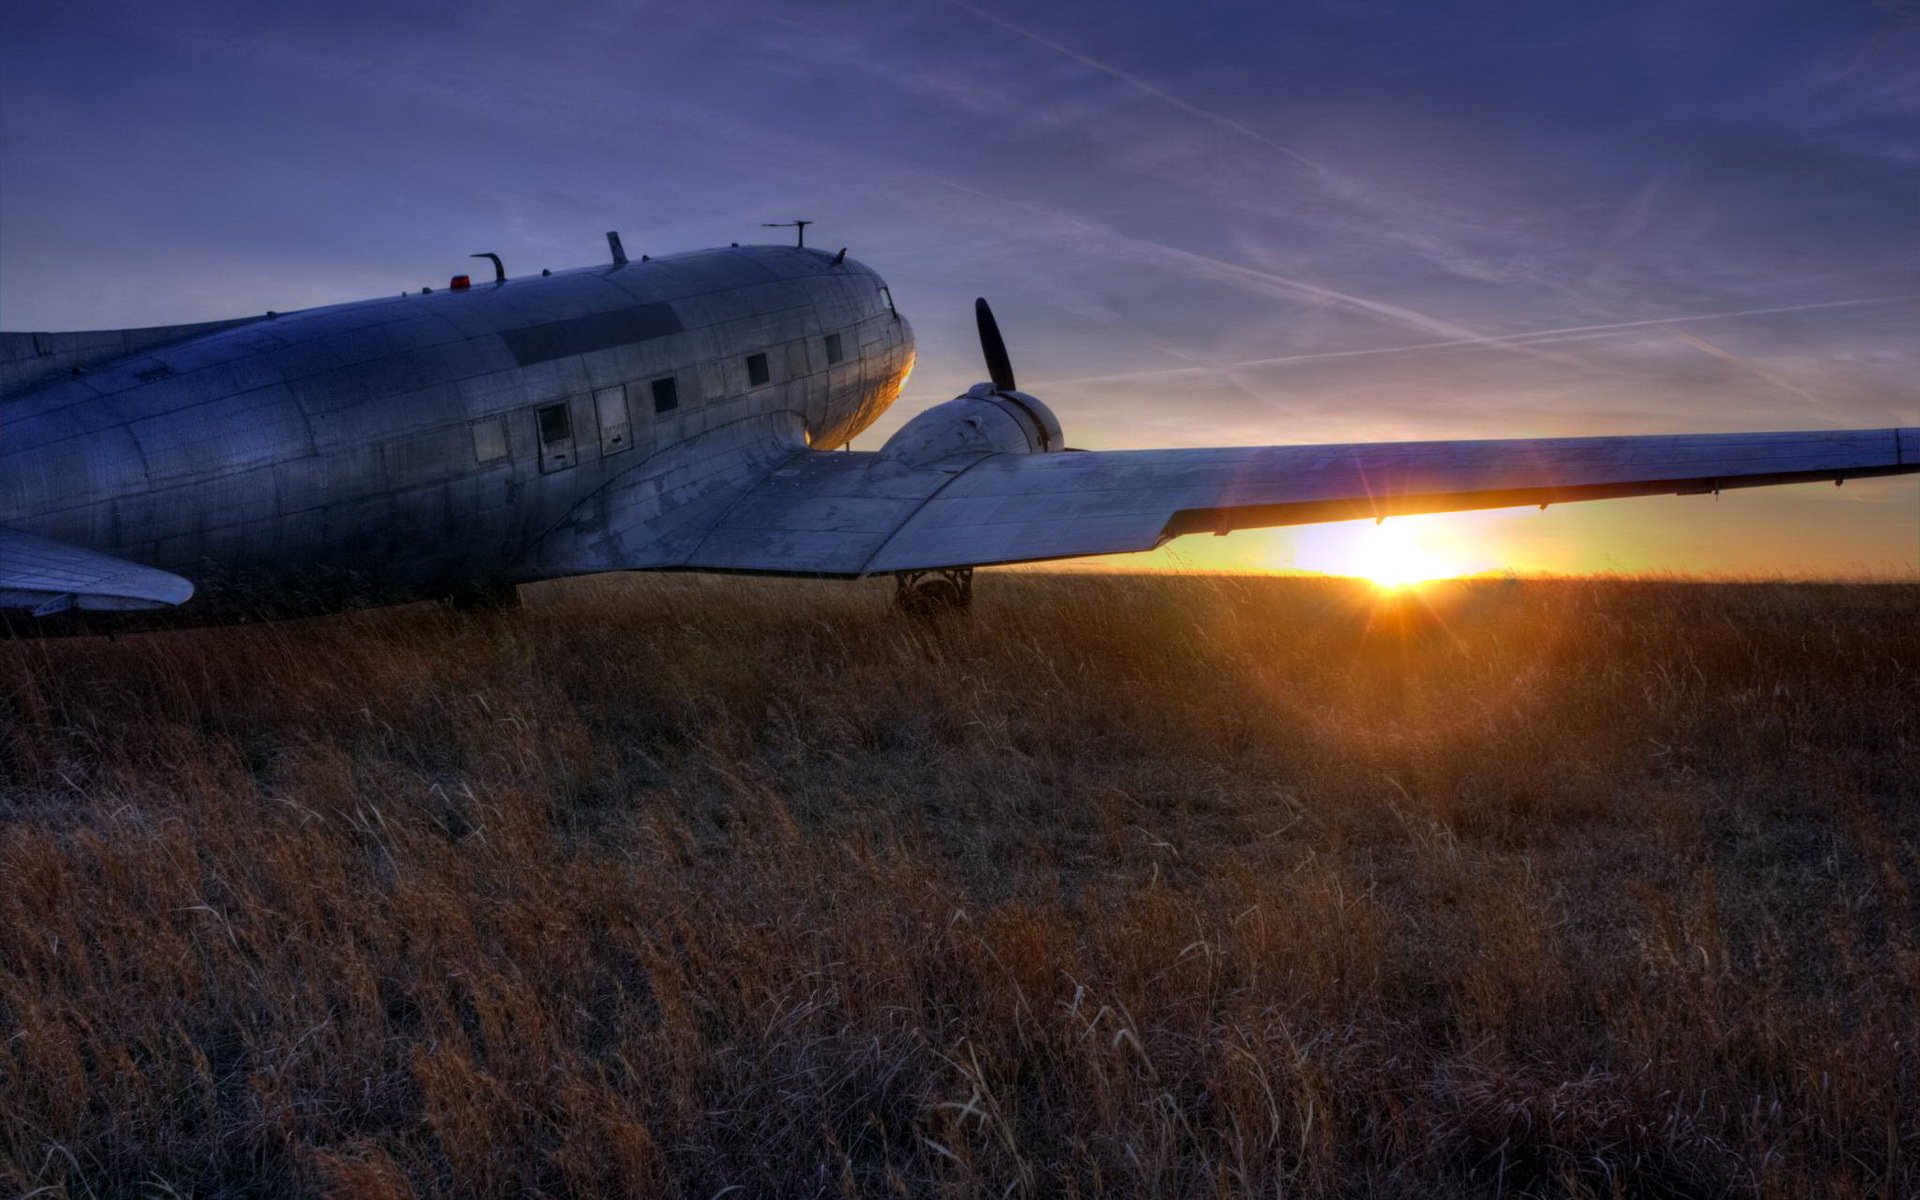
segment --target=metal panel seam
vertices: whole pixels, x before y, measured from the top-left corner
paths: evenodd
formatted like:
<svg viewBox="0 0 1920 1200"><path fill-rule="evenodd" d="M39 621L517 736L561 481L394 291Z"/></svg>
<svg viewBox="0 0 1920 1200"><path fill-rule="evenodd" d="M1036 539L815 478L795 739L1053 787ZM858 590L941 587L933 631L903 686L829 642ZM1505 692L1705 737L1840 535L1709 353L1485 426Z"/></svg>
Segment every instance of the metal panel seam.
<svg viewBox="0 0 1920 1200"><path fill-rule="evenodd" d="M680 556L679 565L683 565L698 554L715 530L772 477L774 472L794 461L798 455L813 452L803 448L783 457L768 467L751 486L741 489L738 495L713 519L702 533L699 540L686 552ZM792 416L791 410L780 410ZM800 417L804 426L804 416Z"/></svg>
<svg viewBox="0 0 1920 1200"><path fill-rule="evenodd" d="M863 562L856 577L865 578L874 562L878 561L888 548L934 499L981 464L1003 455L997 454L986 454L956 473L920 501L908 515L880 544Z"/></svg>

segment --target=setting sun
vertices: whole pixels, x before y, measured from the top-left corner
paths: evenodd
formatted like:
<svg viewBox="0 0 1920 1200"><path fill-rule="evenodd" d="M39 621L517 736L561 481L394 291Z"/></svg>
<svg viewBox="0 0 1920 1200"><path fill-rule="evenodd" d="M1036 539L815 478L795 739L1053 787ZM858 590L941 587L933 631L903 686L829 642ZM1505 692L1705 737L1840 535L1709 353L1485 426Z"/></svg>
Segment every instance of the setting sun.
<svg viewBox="0 0 1920 1200"><path fill-rule="evenodd" d="M1351 522L1300 530L1296 565L1303 569L1366 579L1385 590L1493 569L1498 564L1484 543L1468 542L1459 524L1435 517L1403 517L1380 522Z"/></svg>
<svg viewBox="0 0 1920 1200"><path fill-rule="evenodd" d="M1461 566L1449 557L1419 543L1418 535L1403 527L1380 524L1356 538L1351 573L1370 580L1385 590L1461 573Z"/></svg>

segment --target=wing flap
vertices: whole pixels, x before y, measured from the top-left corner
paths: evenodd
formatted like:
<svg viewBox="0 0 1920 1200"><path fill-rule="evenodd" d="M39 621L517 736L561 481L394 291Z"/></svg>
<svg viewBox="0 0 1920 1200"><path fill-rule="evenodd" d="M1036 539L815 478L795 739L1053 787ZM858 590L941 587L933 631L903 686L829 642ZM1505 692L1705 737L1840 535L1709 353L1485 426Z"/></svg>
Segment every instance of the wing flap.
<svg viewBox="0 0 1920 1200"><path fill-rule="evenodd" d="M132 611L180 605L194 594L193 583L179 576L55 540L0 527L0 609L25 610L41 617L74 608L93 611Z"/></svg>

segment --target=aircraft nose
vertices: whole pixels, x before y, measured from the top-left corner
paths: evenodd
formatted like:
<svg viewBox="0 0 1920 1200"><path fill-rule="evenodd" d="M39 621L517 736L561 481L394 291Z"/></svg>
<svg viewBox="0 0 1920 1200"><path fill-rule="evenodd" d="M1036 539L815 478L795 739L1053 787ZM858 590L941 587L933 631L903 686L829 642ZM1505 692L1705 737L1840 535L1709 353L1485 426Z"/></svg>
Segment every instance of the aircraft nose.
<svg viewBox="0 0 1920 1200"><path fill-rule="evenodd" d="M892 353L895 368L903 378L911 370L916 358L915 338L910 322L896 311L894 327L896 331L892 346Z"/></svg>

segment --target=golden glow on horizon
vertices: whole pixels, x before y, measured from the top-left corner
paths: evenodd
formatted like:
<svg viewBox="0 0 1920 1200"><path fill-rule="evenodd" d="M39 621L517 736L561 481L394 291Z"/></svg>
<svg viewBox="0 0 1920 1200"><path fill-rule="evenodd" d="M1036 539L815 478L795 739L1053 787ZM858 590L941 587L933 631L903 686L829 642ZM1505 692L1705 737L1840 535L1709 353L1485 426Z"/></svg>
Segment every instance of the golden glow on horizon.
<svg viewBox="0 0 1920 1200"><path fill-rule="evenodd" d="M1380 522L1350 522L1299 529L1296 538L1297 546L1292 568L1367 579L1385 591L1439 579L1451 578L1496 569L1501 565L1488 543L1470 541L1461 525L1438 517L1399 517Z"/></svg>
<svg viewBox="0 0 1920 1200"><path fill-rule="evenodd" d="M1920 580L1920 492L1909 479L1852 481L1844 488L1821 486L1753 490L1724 497L1655 497L1555 506L1545 511L1530 507L1390 518L1378 527L1371 520L1239 531L1225 537L1179 537L1154 552L1042 564L1045 570L1217 572L1263 574L1300 572L1403 581L1476 575L1557 576L1665 574L1710 579ZM1887 545L1906 546L1889 555Z"/></svg>

